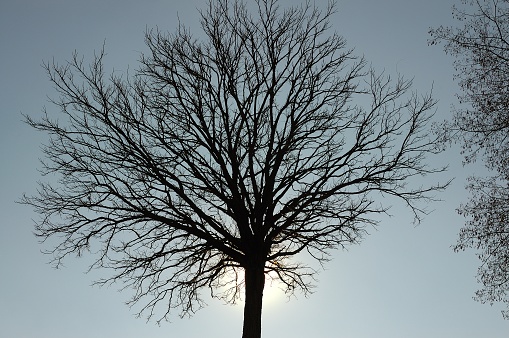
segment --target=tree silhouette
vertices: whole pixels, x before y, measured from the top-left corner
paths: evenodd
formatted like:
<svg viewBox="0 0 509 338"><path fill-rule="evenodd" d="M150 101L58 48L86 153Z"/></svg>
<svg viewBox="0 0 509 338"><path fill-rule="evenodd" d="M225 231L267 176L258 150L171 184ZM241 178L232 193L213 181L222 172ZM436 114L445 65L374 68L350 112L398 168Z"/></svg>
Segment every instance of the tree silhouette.
<svg viewBox="0 0 509 338"><path fill-rule="evenodd" d="M426 165L426 155L436 153L435 140L426 130L435 103L430 95L420 96L408 92L412 83L401 78L394 80L366 68L364 59L355 57L341 36L329 32L329 20L334 11L333 3L322 12L308 4L280 10L277 0L259 0L252 14L241 1L211 1L200 17L204 35L198 40L183 26L168 36L156 30L146 32L146 42L150 53L141 56L141 66L132 77L106 76L103 67L104 52L100 52L88 67L76 53L67 64L47 63L46 69L61 98L54 101L65 120L53 119L47 111L40 121L27 117L28 124L52 136L44 148L43 172L58 175L58 184L41 184L37 196L24 196L23 202L33 206L42 217L36 225L36 233L44 240L57 236L58 242L52 251L56 265L68 256L98 250L93 267L111 268L112 276L98 283L122 282L135 290L131 303L143 303L140 312L164 320L173 308L180 308L182 315L191 314L204 304L199 291L209 288L212 295L233 303L244 288L245 296L243 338L260 337L262 304L265 274L272 273L289 292L310 290L315 270L291 258L305 252L322 264L328 260L332 250L359 241L368 226L376 226L376 215L387 212L391 195L409 206L418 220L423 211L416 202L431 199L433 191L443 189L443 185L408 187L408 179L444 170Z"/></svg>
<svg viewBox="0 0 509 338"><path fill-rule="evenodd" d="M448 142L452 140L460 142L466 163L472 163L481 157L492 177L470 177L467 188L471 193L470 202L459 207L458 212L467 218L467 223L461 230L455 249L457 251L474 248L479 250L478 256L481 262L478 272L478 281L483 284L483 289L477 290L475 298L483 303L501 301L507 304L507 310L502 312L505 318L509 319L509 214L508 206L509 158L509 144L507 136L509 131L508 111L509 107L508 93L509 69L509 1L505 0L462 1L467 7L453 7L453 16L461 22L462 27L454 28L442 26L431 30L431 44L444 43L446 52L455 57L456 78L462 91L458 98L460 102L451 122L444 124L444 140Z"/></svg>

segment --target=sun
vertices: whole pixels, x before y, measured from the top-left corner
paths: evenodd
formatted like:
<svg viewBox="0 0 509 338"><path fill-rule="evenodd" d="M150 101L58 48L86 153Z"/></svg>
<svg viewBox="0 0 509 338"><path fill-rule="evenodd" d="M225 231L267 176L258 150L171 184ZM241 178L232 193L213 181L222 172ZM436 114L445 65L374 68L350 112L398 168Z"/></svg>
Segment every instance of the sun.
<svg viewBox="0 0 509 338"><path fill-rule="evenodd" d="M271 308L284 301L287 296L283 290L283 283L278 278L275 272L270 271L265 273L265 284L263 294L263 307L266 308L270 307ZM231 270L222 277L222 283L221 291L223 292L236 289L237 293L237 298L233 304L240 308L244 307L245 294L244 277L244 269L232 266ZM227 297L230 299L232 293L226 292L227 293L231 295ZM229 300L228 303L232 303Z"/></svg>
<svg viewBox="0 0 509 338"><path fill-rule="evenodd" d="M283 302L286 296L283 290L283 285L281 281L276 277L274 272L265 273L265 284L263 294L263 306L269 306L271 307L276 305L280 302Z"/></svg>

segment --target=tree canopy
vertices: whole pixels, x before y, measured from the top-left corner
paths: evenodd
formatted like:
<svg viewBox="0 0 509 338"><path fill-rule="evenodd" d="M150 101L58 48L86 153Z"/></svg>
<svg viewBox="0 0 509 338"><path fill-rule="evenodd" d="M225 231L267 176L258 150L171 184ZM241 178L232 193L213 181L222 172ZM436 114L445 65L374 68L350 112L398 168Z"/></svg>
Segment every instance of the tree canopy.
<svg viewBox="0 0 509 338"><path fill-rule="evenodd" d="M505 319L509 318L509 196L508 192L509 174L509 50L509 0L478 0L476 1L462 1L463 7L453 7L453 15L461 24L458 28L442 26L431 30L431 44L444 43L445 51L455 57L456 78L462 91L458 96L459 102L451 122L444 124L443 134L446 142L455 141L462 145L465 163L471 163L481 158L492 176L470 178L467 187L471 194L469 202L459 207L458 212L467 218L466 224L461 230L455 250L459 251L468 248L476 248L481 264L478 270L478 278L484 287L476 292L476 299L482 302L502 301L508 304L508 310L503 312Z"/></svg>
<svg viewBox="0 0 509 338"><path fill-rule="evenodd" d="M102 50L88 66L76 53L67 64L46 63L49 78L60 95L54 102L60 113L46 112L42 119L26 118L29 124L51 136L44 149L43 171L58 175L58 183L42 183L36 196L25 196L23 202L33 206L41 216L35 230L42 239L57 238L58 242L52 251L57 265L69 255L82 255L92 247L98 249L93 267L111 268L112 276L99 283L121 282L135 290L131 303L142 303L141 312L165 320L172 309L179 308L182 315L191 314L203 305L201 291L208 288L212 295L233 303L240 295L239 286L245 286L244 338L260 336L264 275L271 272L289 292L309 292L316 270L294 259L296 255L304 252L323 264L334 249L359 242L367 227L377 225L377 216L387 212L393 197L408 206L419 220L424 211L420 202L430 201L444 185L411 185L409 180L444 170L429 166L426 157L440 151L428 127L435 103L430 94L410 93L411 81L390 77L368 68L364 59L355 56L343 37L330 31L330 19L334 12L334 3L321 11L309 4L281 9L277 0L258 0L252 12L242 1L211 1L201 15L203 34L196 38L182 25L171 35L152 29L145 35L149 52L142 55L139 68L133 76L105 75Z"/></svg>

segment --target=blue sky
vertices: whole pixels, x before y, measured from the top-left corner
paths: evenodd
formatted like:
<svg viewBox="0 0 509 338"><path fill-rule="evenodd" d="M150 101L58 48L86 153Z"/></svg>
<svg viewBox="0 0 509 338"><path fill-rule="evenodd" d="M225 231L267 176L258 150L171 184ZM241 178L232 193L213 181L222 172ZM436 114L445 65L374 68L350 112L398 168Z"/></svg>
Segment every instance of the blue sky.
<svg viewBox="0 0 509 338"><path fill-rule="evenodd" d="M13 203L23 192L34 193L40 176L37 170L41 144L46 138L22 123L21 113L38 116L43 106L53 109L46 98L55 94L40 64L47 60L66 61L75 50L89 58L106 40L106 66L118 70L135 69L139 52L145 50L143 36L145 29L157 26L162 30L174 31L179 19L195 31L199 30L196 8L203 8L206 0L88 1L66 0L1 0L0 6L0 225L0 336L22 338L210 337L239 337L242 325L242 307L226 306L215 300L190 319L175 319L160 326L135 317L135 312L122 303L130 297L129 292L117 292L120 285L102 288L89 286L108 271L95 271L85 274L89 257L67 260L65 269L54 270L40 251L51 246L38 244L32 233L34 213L30 208ZM335 253L334 258L320 275L315 293L308 298L300 296L287 302L283 295L271 296L264 309L263 337L344 337L349 338L508 337L509 322L502 319L499 305L483 305L471 300L477 286L475 278L478 261L473 252L454 254L451 249L463 221L454 211L460 202L466 202L465 179L482 166L462 168L458 149L450 149L431 161L431 165L450 164L450 171L436 179L456 178L450 188L440 196L444 201L430 206L434 211L418 226L412 225L412 216L397 204L391 211L394 217L382 219L379 228L371 232L360 245ZM414 90L425 93L433 86L434 96L438 99L437 118L448 118L457 88L453 81L452 60L438 47L427 47L428 27L453 23L450 9L454 0L340 0L332 23L334 28L377 69L414 78ZM315 0L318 7L325 7L326 0Z"/></svg>

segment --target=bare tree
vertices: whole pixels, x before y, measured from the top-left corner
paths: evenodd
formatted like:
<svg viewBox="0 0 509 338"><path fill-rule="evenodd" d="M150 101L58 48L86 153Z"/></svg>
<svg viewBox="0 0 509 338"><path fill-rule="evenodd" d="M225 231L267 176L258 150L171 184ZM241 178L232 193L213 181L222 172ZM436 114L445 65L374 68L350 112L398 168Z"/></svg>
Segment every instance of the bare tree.
<svg viewBox="0 0 509 338"><path fill-rule="evenodd" d="M462 145L466 163L471 163L480 157L493 176L485 178L477 177L470 178L467 188L471 193L470 202L459 207L458 212L467 218L467 223L461 230L455 249L457 251L473 248L479 250L478 256L481 262L478 272L478 281L483 284L483 288L476 292L476 299L482 302L490 302L501 301L507 303L508 307L502 314L509 320L509 197L508 191L509 172L509 0L478 0L461 2L469 7L453 7L453 15L462 23L460 28L442 27L431 30L432 44L443 42L445 46L445 51L455 57L456 78L459 82L462 92L458 97L461 105L456 109L452 122L445 124L445 141L459 141Z"/></svg>
<svg viewBox="0 0 509 338"><path fill-rule="evenodd" d="M201 16L204 39L196 39L182 26L172 35L150 30L145 36L150 53L141 57L141 66L132 78L104 75L102 51L88 67L77 54L66 65L46 64L47 71L61 98L55 102L65 120L52 119L48 111L40 121L27 117L29 125L52 135L45 149L44 172L58 174L59 184L41 184L37 196L25 196L23 202L33 206L42 217L35 227L41 239L58 237L58 243L52 251L57 266L67 255L81 255L92 246L99 249L94 267L112 268L113 275L99 283L122 282L136 291L130 303L141 302L149 318L162 309L161 321L176 307L185 315L204 305L199 291L209 289L213 296L233 303L240 295L241 284L245 289L243 338L261 337L262 298L266 274L271 273L290 291L310 292L315 270L291 258L300 253L308 253L321 264L328 260L332 250L359 241L368 226L376 226L376 215L387 212L390 195L406 203L418 219L423 213L417 202L430 200L443 185L408 187L407 180L443 170L430 168L424 160L439 149L426 129L435 103L430 95L420 96L408 92L412 83L401 78L394 81L366 68L364 59L355 57L341 36L328 31L334 4L322 11L308 5L280 10L277 0L259 0L252 15L241 1L211 1Z"/></svg>

